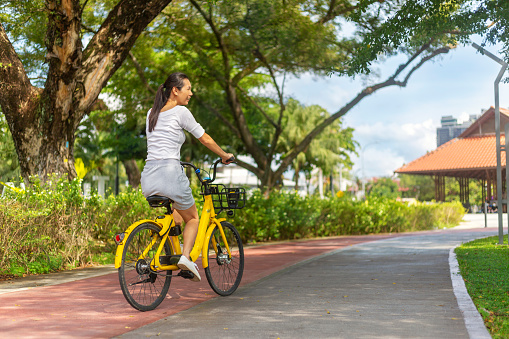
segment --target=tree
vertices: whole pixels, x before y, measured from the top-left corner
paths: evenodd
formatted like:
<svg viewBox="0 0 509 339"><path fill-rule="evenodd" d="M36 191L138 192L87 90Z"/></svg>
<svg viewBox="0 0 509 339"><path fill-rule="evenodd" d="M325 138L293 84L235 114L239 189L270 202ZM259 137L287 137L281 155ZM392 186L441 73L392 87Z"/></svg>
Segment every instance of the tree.
<svg viewBox="0 0 509 339"><path fill-rule="evenodd" d="M42 177L54 172L67 173L71 178L75 176L73 145L77 128L83 118L90 110L102 89L124 60L140 34L172 0L131 0L103 2L71 0L19 1L3 3L2 22L0 26L0 104L9 126L18 155L21 172L25 179L36 174ZM97 22L97 32L91 36L87 46L83 46L85 18ZM29 77L35 74L45 82L42 87L33 86ZM45 67L36 67L39 60L45 61ZM30 29L25 31L26 23ZM9 38L8 33L12 36L13 42Z"/></svg>
<svg viewBox="0 0 509 339"><path fill-rule="evenodd" d="M86 168L91 169L97 168L102 176L104 175L103 170L106 158L111 158L115 162L120 161L124 166L130 186L136 188L140 185L141 174L135 159L145 159L146 155L146 143L141 126L145 124L137 121L135 116L128 114L121 114L117 112L109 110L104 103L101 105L94 105L94 109L82 122L76 134L76 145L75 149L76 157L82 159ZM99 99L97 102L102 103Z"/></svg>
<svg viewBox="0 0 509 339"><path fill-rule="evenodd" d="M404 197L411 197L415 198L420 201L430 201L435 199L435 185L433 177L430 176L416 175L401 174L397 176L400 178L400 186L408 189L408 191L402 192Z"/></svg>
<svg viewBox="0 0 509 339"><path fill-rule="evenodd" d="M154 52L163 58L165 53L174 56L192 71L194 81L207 91L195 97L206 111L203 119L214 118L228 128L230 134L220 133L235 148L252 156L256 164L240 163L257 175L265 187L273 187L300 153L304 151L318 135L363 99L376 91L389 86L405 86L413 73L428 61L447 52L459 42L465 42L471 32L485 34L487 41L506 40L507 4L503 1L425 0L421 1L377 0L352 1L344 0L314 1L310 0L176 1L167 9L150 30L144 30L172 0L127 0L123 1L69 0L13 0L7 2L2 2L0 32L0 104L13 137L23 176L63 171L74 177L73 150L76 129L93 104L101 90L130 54L134 66L139 65L130 51L143 30L148 42L154 36L161 47ZM351 76L361 73L368 73L379 58L405 52L409 58L388 79L369 85L350 101L314 128L283 158L277 152L278 142L282 132L287 98L284 94L284 75L311 72L319 75L334 74ZM138 72L168 73L168 66L181 67L176 62L164 65L157 62L139 67ZM347 22L356 28L352 35L344 34L341 28ZM158 74L153 80L139 79L149 87L162 82ZM270 115L266 104L278 106L277 115ZM485 19L495 20L495 24L488 27ZM90 41L84 48L83 40Z"/></svg>
<svg viewBox="0 0 509 339"><path fill-rule="evenodd" d="M303 171L309 176L313 168L317 167L322 169L325 175L330 175L334 173L340 163L349 167L353 164L350 159L349 153L354 152L357 144L353 139L353 129L349 128L342 128L340 119L334 124L329 125L325 131L312 141L306 150L298 155L294 160L292 164L294 172L295 189L298 190L298 181L300 172ZM283 122L284 129L279 140L278 153L284 156L286 152L290 152L312 129L330 115L327 111L318 105L306 106L299 103L294 99L290 99L286 105L286 109L285 122Z"/></svg>
<svg viewBox="0 0 509 339"><path fill-rule="evenodd" d="M399 15L401 7L400 1L368 1L354 2L333 0L326 2L299 0L273 1L264 0L236 1L206 1L190 0L177 2L162 13L159 29L144 32L145 41L156 49L158 59L140 63L140 69L149 74L157 73L164 66L158 61L171 59L164 53L181 62L179 66L189 72L195 86L200 88L194 98L203 107L202 111L192 109L201 121L218 122L229 130L220 134L220 139L242 154L249 154L256 165L240 161L240 165L257 175L263 187L270 189L281 182L282 175L324 130L366 97L376 91L389 86L406 86L411 75L425 63L439 55L449 52L455 46L448 43L455 41L450 30L428 31L407 38L408 42L392 47L380 45L365 52L366 39L371 38L371 32L384 36L384 22L389 17ZM410 56L388 79L368 86L349 102L312 128L283 155L278 149L286 121L288 98L284 93L284 82L287 74L297 75L308 71L322 76L326 74L352 75L369 70L368 64L377 58L379 52L388 55L403 51ZM338 35L345 20L357 27L351 36ZM442 16L451 14L455 8L445 7L438 10ZM214 129L222 130L217 124Z"/></svg>
<svg viewBox="0 0 509 339"><path fill-rule="evenodd" d="M410 46L428 39L442 37L443 41L450 44L468 43L471 35L478 34L484 37L483 45L501 43L502 47L501 51L505 56L506 61L509 61L509 36L508 32L509 22L509 3L504 0L483 0L479 1L457 0L448 1L434 0L427 0L423 1L404 1L394 15L389 15L381 25L379 30L373 30L367 33L364 45L358 51L359 57L350 64L349 74L355 74L359 72L369 72L369 66L373 60L379 59L383 55L379 51L390 51L405 46L410 42ZM410 37L418 37L414 40L408 39Z"/></svg>
<svg viewBox="0 0 509 339"><path fill-rule="evenodd" d="M392 199L396 199L400 196L398 184L392 179L388 177L382 177L376 179L370 186L367 193L368 196L381 197Z"/></svg>

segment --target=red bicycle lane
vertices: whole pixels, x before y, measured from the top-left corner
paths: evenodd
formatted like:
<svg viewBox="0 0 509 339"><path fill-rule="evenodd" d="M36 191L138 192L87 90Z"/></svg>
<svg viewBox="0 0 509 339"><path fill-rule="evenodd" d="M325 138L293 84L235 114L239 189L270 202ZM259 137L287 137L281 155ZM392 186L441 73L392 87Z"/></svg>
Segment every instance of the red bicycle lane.
<svg viewBox="0 0 509 339"><path fill-rule="evenodd" d="M167 297L156 310L148 312L140 312L132 308L123 297L118 281L118 275L114 273L101 276L82 279L75 281L0 294L0 332L3 338L108 338L122 334L189 308L217 296L209 286L204 273L201 268L202 281L198 283L188 281L177 277L173 277ZM349 236L279 243L245 248L245 268L241 287L299 262L334 250L361 243L401 236L407 234ZM227 298L236 298L234 294Z"/></svg>

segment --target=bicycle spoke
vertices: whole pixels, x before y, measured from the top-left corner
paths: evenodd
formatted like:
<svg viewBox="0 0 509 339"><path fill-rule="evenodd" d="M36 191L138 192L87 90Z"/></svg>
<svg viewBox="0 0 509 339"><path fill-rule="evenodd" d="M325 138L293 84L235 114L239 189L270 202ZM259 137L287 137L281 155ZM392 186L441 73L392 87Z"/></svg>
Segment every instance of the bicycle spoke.
<svg viewBox="0 0 509 339"><path fill-rule="evenodd" d="M210 285L215 292L221 295L228 295L234 292L240 283L242 277L244 260L243 255L243 249L239 234L233 226L226 222L222 223L224 233L232 256L229 258L226 245L220 233L219 229L216 228L208 244L209 266L205 269L206 275Z"/></svg>
<svg viewBox="0 0 509 339"><path fill-rule="evenodd" d="M138 310L145 311L153 309L159 305L165 297L171 281L171 271L151 271L150 265L160 244L161 238L158 234L158 227L150 223L146 223L138 226L129 236L124 247L122 266L119 270L119 278L123 293L129 303ZM168 243L165 243L162 255L169 255L171 251Z"/></svg>

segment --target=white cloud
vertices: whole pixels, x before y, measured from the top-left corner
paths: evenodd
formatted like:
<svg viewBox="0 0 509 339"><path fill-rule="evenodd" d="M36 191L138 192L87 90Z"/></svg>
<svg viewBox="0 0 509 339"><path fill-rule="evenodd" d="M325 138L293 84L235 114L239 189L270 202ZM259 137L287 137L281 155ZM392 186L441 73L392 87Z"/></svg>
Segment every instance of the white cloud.
<svg viewBox="0 0 509 339"><path fill-rule="evenodd" d="M427 152L436 148L436 128L439 126L433 120L429 119L419 123L407 123L403 124L378 122L371 124L365 124L355 128L354 137L360 144L359 157L353 157L355 165L353 170L357 172L356 175L361 176L363 172L367 177L376 176L383 176L392 175L394 170L411 161L423 155Z"/></svg>
<svg viewBox="0 0 509 339"><path fill-rule="evenodd" d="M382 148L380 149L368 149L364 154L364 175L368 178L372 177L385 176L391 176L394 174L394 170L402 166L405 162L402 156L397 154L397 150L392 149L388 148ZM360 174L362 177L362 168Z"/></svg>
<svg viewBox="0 0 509 339"><path fill-rule="evenodd" d="M318 77L306 72L297 78L293 77L286 80L284 94L293 98L306 105L320 105L332 114L340 109L346 102L350 101L361 87L349 78L342 78L334 75L330 77Z"/></svg>
<svg viewBox="0 0 509 339"><path fill-rule="evenodd" d="M355 128L354 138L362 146L367 147L364 151L365 160L364 169L366 176L379 176L392 174L394 170L436 148L436 129L440 124L440 118L448 114L457 118L459 123L466 121L471 114L480 114L482 109L494 104L493 82L500 69L500 66L474 50L471 45L456 48L437 62L429 62L416 72L405 88L393 87L385 88L366 97L348 112L343 118L344 126ZM328 77L317 77L310 74L305 74L297 78L287 78L285 93L308 105L317 104L334 113L355 97L363 87L362 77L357 77L353 80L336 76ZM382 81L406 58L400 56L395 58L390 58L379 67ZM509 107L509 85L500 83L500 107ZM362 175L361 152L359 149L359 157L351 156L355 163L352 173L358 176ZM490 47L491 52L496 52L498 48Z"/></svg>
<svg viewBox="0 0 509 339"><path fill-rule="evenodd" d="M460 124L469 120L470 114L466 112L461 112L458 117L457 120L458 118L458 123L460 123ZM473 114L475 113L470 113Z"/></svg>

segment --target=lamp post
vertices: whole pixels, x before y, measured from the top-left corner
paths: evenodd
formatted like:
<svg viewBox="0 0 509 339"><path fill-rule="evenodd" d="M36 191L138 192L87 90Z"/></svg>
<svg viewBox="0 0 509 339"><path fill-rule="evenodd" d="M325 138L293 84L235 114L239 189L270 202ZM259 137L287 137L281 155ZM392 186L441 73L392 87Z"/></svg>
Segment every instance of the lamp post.
<svg viewBox="0 0 509 339"><path fill-rule="evenodd" d="M482 53L501 65L502 66L494 82L495 102L495 119L496 141L496 146L497 168L496 172L497 180L497 206L498 218L499 240L499 244L503 244L503 213L502 209L503 205L502 196L502 182L501 159L501 152L506 151L506 174L508 169L507 164L507 149L504 145L502 149L500 139L500 121L499 98L499 84L503 75L507 69L508 64L482 47L475 43L472 43L472 46ZM509 183L509 176L506 175L506 183ZM507 132L505 136L507 142ZM508 214L508 220L509 218L509 212Z"/></svg>

